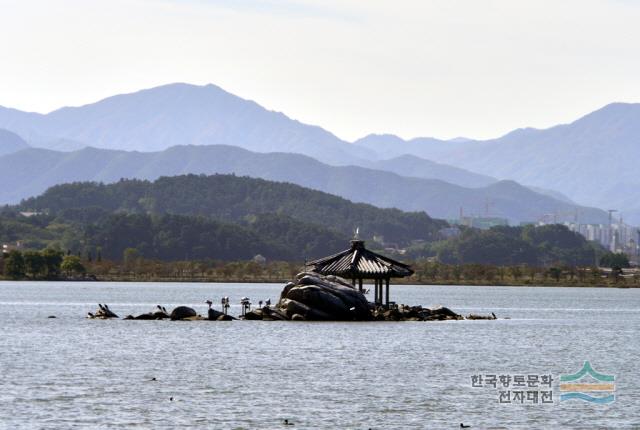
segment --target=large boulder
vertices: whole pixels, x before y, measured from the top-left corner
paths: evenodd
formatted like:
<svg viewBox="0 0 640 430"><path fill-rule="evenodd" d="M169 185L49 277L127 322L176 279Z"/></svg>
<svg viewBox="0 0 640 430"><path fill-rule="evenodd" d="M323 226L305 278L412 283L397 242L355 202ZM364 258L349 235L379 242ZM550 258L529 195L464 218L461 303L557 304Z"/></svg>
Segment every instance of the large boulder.
<svg viewBox="0 0 640 430"><path fill-rule="evenodd" d="M170 319L174 321L177 320L182 320L197 317L197 313L193 308L185 306L179 306L172 310L170 315Z"/></svg>
<svg viewBox="0 0 640 430"><path fill-rule="evenodd" d="M296 281L288 283L283 290L276 309L288 319L292 319L295 314L297 319L314 320L359 321L372 319L371 308L365 296L346 281L337 277L327 277L311 272L304 272L296 276Z"/></svg>

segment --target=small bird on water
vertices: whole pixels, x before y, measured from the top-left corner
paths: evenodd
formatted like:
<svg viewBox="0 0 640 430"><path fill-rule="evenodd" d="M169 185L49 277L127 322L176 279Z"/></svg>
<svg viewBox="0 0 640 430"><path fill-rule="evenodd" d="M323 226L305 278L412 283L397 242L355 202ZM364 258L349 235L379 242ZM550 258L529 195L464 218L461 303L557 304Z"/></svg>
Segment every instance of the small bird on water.
<svg viewBox="0 0 640 430"><path fill-rule="evenodd" d="M471 428L471 426L469 425L465 425L462 423L460 423L460 428Z"/></svg>
<svg viewBox="0 0 640 430"><path fill-rule="evenodd" d="M294 424L295 423L289 422L289 420L288 419L284 419L283 424L284 425L293 426Z"/></svg>

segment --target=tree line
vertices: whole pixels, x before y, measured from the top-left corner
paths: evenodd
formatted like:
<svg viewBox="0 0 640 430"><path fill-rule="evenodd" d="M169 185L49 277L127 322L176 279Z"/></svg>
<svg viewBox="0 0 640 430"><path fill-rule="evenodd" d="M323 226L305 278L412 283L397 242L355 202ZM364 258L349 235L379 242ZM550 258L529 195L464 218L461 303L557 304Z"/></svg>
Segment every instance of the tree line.
<svg viewBox="0 0 640 430"><path fill-rule="evenodd" d="M128 248L120 262L87 255L80 256L51 249L21 252L15 250L3 256L2 262L4 276L9 279L41 279L45 280L72 279L93 279L107 281L256 282L286 282L305 269L303 262L270 261L265 262L249 261L226 261L210 259L181 261L163 261L144 258L136 249ZM640 286L640 274L625 275L620 266L614 266L607 272L596 266L577 267L567 266L537 267L524 265L502 266L472 263L464 264L445 264L437 261L422 260L410 262L415 272L412 277L394 280L395 283L412 284L495 285L517 285Z"/></svg>
<svg viewBox="0 0 640 430"><path fill-rule="evenodd" d="M588 241L578 233L570 231L565 225L555 225L538 226L531 225L515 227L499 226L486 230L463 228L459 236L450 240L435 242L419 248L409 250L409 254L415 258L432 257L445 264L468 264L473 263L486 265L513 266L523 265L547 267L555 265L564 266L592 266L597 264L597 257L605 251L600 245Z"/></svg>
<svg viewBox="0 0 640 430"><path fill-rule="evenodd" d="M2 271L7 278L14 279L37 279L54 280L58 279L63 275L68 277L86 274L86 267L82 264L80 256L68 254L66 256L63 252L49 248L41 251L29 250L22 252L18 250L12 250L2 256Z"/></svg>

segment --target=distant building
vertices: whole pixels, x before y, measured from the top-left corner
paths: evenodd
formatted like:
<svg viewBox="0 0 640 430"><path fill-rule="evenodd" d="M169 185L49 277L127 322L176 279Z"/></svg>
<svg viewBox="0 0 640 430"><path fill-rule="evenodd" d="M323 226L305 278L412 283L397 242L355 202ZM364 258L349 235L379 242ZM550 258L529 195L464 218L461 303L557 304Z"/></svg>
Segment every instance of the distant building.
<svg viewBox="0 0 640 430"><path fill-rule="evenodd" d="M566 222L564 224L572 231L579 233L588 240L596 242L612 252L621 252L626 254L631 257L639 255L640 251L639 247L640 241L640 231L637 227L633 227L623 223L619 223L610 225L600 224L582 224Z"/></svg>
<svg viewBox="0 0 640 430"><path fill-rule="evenodd" d="M389 255L405 255L406 253L406 249L400 248L396 246L397 247L388 247L384 248L385 253Z"/></svg>
<svg viewBox="0 0 640 430"><path fill-rule="evenodd" d="M28 218L34 216L43 214L41 212L25 211L24 212L20 212L20 215Z"/></svg>
<svg viewBox="0 0 640 430"><path fill-rule="evenodd" d="M385 245L384 244L384 237L381 235L374 235L373 237L373 241L379 244Z"/></svg>
<svg viewBox="0 0 640 430"><path fill-rule="evenodd" d="M8 253L11 251L15 250L19 250L23 248L23 244L22 241L18 241L14 243L16 244L8 244L6 243L2 245L2 253Z"/></svg>
<svg viewBox="0 0 640 430"><path fill-rule="evenodd" d="M260 264L265 264L267 260L266 259L265 257L260 254L256 254L252 259L253 262Z"/></svg>

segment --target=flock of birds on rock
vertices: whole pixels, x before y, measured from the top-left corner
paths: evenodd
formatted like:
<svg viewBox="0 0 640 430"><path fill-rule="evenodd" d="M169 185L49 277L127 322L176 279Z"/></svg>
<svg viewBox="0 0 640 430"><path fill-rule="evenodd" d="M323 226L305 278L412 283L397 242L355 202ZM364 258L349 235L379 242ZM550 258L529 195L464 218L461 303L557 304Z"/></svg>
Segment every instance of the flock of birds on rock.
<svg viewBox="0 0 640 430"><path fill-rule="evenodd" d="M170 312L163 306L157 305L155 309L149 312L138 315L128 315L122 319L129 320L162 320L166 319L175 320L231 320L235 318L227 314L230 304L229 297L223 297L221 301L222 311L218 311L212 308L213 303L210 299L204 302L209 306L206 318L199 314L192 308L187 306L179 306L175 308ZM87 313L87 318L92 319L111 319L120 318L116 313L111 310L107 304L98 303L98 308L96 311ZM251 303L250 299L246 297L242 297L240 304L242 308L242 314L241 319L251 308ZM271 307L271 299L265 301L259 300L259 306Z"/></svg>

